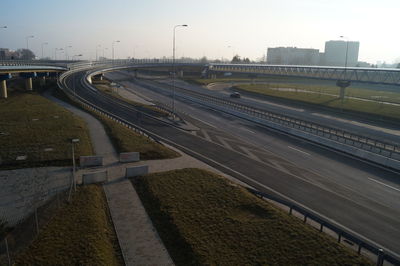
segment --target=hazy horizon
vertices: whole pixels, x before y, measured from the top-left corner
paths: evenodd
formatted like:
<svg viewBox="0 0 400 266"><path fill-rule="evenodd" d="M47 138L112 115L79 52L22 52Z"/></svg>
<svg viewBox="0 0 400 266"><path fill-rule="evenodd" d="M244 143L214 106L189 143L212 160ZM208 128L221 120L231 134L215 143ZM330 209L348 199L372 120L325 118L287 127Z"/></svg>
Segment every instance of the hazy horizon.
<svg viewBox="0 0 400 266"><path fill-rule="evenodd" d="M89 0L84 2L74 0L56 5L48 0L27 1L3 0L2 5L3 13L0 19L0 26L7 26L7 29L0 29L0 47L13 49L26 48L26 36L35 35L29 41L29 47L37 56L41 58L41 44L46 42L43 56L54 57L54 48L64 48L70 45L68 55L84 54L84 59L96 59L96 46L101 45L98 49L98 55L111 58L112 41L121 40L115 44L115 58L137 57L135 58L172 56L172 29L175 24L188 24L189 28L177 28L177 58L182 56L196 58L204 56L212 59L231 58L235 54L255 60L263 58L268 48L282 46L287 47L314 48L324 52L325 40L340 40L339 35L347 36L349 41L360 41L359 60L375 64L378 61L392 63L400 61L400 54L397 47L400 42L400 37L391 30L396 24L397 12L400 8L400 2L392 0L374 1L347 1L341 0L333 2L322 0L317 2L309 0L301 1L286 0L278 1L253 0L247 1L238 1L206 0L201 2L177 0L165 1L152 0L142 1L117 0L112 2L102 0L96 1ZM59 53L57 58L65 58L64 54Z"/></svg>

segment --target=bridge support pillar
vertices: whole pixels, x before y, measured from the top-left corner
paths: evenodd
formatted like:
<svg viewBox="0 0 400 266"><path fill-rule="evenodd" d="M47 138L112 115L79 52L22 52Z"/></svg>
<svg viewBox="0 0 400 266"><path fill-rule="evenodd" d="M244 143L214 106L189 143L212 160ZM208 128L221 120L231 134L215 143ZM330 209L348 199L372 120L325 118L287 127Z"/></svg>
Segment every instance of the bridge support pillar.
<svg viewBox="0 0 400 266"><path fill-rule="evenodd" d="M8 98L7 85L7 84L6 80L11 78L13 76L10 74L1 74L0 77L0 98L4 98L4 99Z"/></svg>
<svg viewBox="0 0 400 266"><path fill-rule="evenodd" d="M339 95L339 99L343 100L345 96L345 89L351 85L351 82L347 80L338 80L336 83L336 84L340 89Z"/></svg>
<svg viewBox="0 0 400 266"><path fill-rule="evenodd" d="M44 76L40 78L40 86L43 87L46 85L46 77Z"/></svg>
<svg viewBox="0 0 400 266"><path fill-rule="evenodd" d="M33 90L32 79L33 78L26 78L25 81L25 86L26 90L31 91Z"/></svg>
<svg viewBox="0 0 400 266"><path fill-rule="evenodd" d="M37 77L37 74L34 72L30 73L21 73L20 76L24 78L25 78L25 86L26 90L31 91L33 90L32 79L32 78Z"/></svg>
<svg viewBox="0 0 400 266"><path fill-rule="evenodd" d="M181 69L178 73L178 77L183 78L184 74L184 71L182 70Z"/></svg>
<svg viewBox="0 0 400 266"><path fill-rule="evenodd" d="M211 79L216 79L217 77L217 75L215 74L211 74Z"/></svg>
<svg viewBox="0 0 400 266"><path fill-rule="evenodd" d="M0 83L1 84L0 91L0 97L6 99L8 97L7 90L7 85L6 80L1 80Z"/></svg>
<svg viewBox="0 0 400 266"><path fill-rule="evenodd" d="M134 77L137 78L138 76L138 71L136 68L134 71Z"/></svg>
<svg viewBox="0 0 400 266"><path fill-rule="evenodd" d="M46 84L46 77L50 76L49 75L49 73L47 72L39 72L38 74L37 72L37 77L39 77L40 85L42 87L44 87Z"/></svg>

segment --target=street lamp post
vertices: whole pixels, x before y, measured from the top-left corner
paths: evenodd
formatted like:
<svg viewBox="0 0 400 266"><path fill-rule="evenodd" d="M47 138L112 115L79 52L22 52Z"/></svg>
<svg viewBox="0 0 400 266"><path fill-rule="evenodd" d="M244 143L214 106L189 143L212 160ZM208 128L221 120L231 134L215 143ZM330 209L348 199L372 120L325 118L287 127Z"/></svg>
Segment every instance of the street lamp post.
<svg viewBox="0 0 400 266"><path fill-rule="evenodd" d="M57 51L62 51L65 49L61 48L55 48L55 60L57 60Z"/></svg>
<svg viewBox="0 0 400 266"><path fill-rule="evenodd" d="M117 40L115 41L113 41L112 44L112 59L114 63L114 45L115 43L119 43L121 41Z"/></svg>
<svg viewBox="0 0 400 266"><path fill-rule="evenodd" d="M346 72L348 60L348 48L349 42L348 38L344 36L340 36L340 38L346 39L346 46L345 61L345 72Z"/></svg>
<svg viewBox="0 0 400 266"><path fill-rule="evenodd" d="M42 60L44 57L44 45L48 45L48 42L45 42L41 44Z"/></svg>
<svg viewBox="0 0 400 266"><path fill-rule="evenodd" d="M31 36L27 36L26 39L26 45L28 51L29 49L29 40L30 38L34 38L34 37L32 34Z"/></svg>
<svg viewBox="0 0 400 266"><path fill-rule="evenodd" d="M96 48L96 61L98 61L98 48L101 48L101 45L97 45Z"/></svg>
<svg viewBox="0 0 400 266"><path fill-rule="evenodd" d="M75 176L76 170L75 159L75 155L74 150L75 144L79 143L80 140L77 138L71 140L72 146L72 152L73 168L73 179L74 191L76 191L76 180Z"/></svg>
<svg viewBox="0 0 400 266"><path fill-rule="evenodd" d="M70 46L66 46L65 49L65 56L66 60L69 60L68 52L68 48L72 48L71 44Z"/></svg>
<svg viewBox="0 0 400 266"><path fill-rule="evenodd" d="M176 73L175 66L175 44L176 28L181 27L188 27L188 25L184 24L180 24L182 25L175 25L173 29L173 68L172 79L173 93L172 110L174 118L175 120L175 71Z"/></svg>
<svg viewBox="0 0 400 266"><path fill-rule="evenodd" d="M345 97L345 89L351 85L351 82L348 80L346 80L347 69L348 59L348 52L349 42L348 38L344 36L340 36L340 38L346 39L346 50L345 54L344 71L343 80L338 80L336 84L340 87L339 99L341 99L341 103L343 106L343 102Z"/></svg>

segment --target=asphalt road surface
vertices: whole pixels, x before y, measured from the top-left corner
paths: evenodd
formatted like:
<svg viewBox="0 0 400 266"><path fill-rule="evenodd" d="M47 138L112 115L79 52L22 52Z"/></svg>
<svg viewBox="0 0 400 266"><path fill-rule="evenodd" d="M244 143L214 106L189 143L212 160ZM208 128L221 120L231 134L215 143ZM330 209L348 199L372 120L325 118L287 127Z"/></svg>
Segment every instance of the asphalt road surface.
<svg viewBox="0 0 400 266"><path fill-rule="evenodd" d="M268 129L234 117L214 111L178 98L176 104L177 109L190 122L200 129L193 132L186 132L159 122L143 115L140 123L142 127L164 138L172 143L176 143L185 148L196 152L201 159L251 185L262 191L283 195L307 207L357 233L377 243L385 249L400 254L400 193L399 174L385 170L350 157L344 157L343 155L292 137L276 133ZM101 93L83 88L79 81L83 73L77 73L67 80L67 84L71 86L73 77L76 79L76 93L91 102L133 123L138 123L135 111L130 108L118 104ZM161 88L163 84L156 84L149 82L153 89L145 89L133 80L123 82L126 87L131 87L133 91L148 98L167 103L171 101L171 92Z"/></svg>

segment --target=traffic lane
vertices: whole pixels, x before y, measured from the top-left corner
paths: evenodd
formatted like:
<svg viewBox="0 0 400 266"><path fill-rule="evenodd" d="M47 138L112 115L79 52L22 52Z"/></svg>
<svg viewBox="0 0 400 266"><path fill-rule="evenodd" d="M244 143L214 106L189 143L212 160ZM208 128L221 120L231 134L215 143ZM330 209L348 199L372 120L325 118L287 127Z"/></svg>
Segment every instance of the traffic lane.
<svg viewBox="0 0 400 266"><path fill-rule="evenodd" d="M183 82L179 84L184 88L192 91L204 93L204 94L216 97L229 99L231 101L269 111L287 115L289 116L323 125L329 125L334 128L338 128L343 129L362 135L370 136L372 138L380 138L389 140L393 142L400 143L400 132L391 126L387 126L383 127L382 123L378 124L372 121L367 121L364 119L359 119L354 117L350 120L347 118L343 119L339 119L332 117L332 112L328 112L321 110L317 110L314 108L310 110L295 108L281 104L272 103L271 100L267 101L262 98L248 95L239 99L233 99L229 97L230 92L216 91L211 91L200 86L184 83ZM157 83L162 83L170 85L170 81L158 82ZM392 133L396 130L396 134Z"/></svg>
<svg viewBox="0 0 400 266"><path fill-rule="evenodd" d="M331 187L336 187L336 190L350 197L366 197L387 206L400 209L400 200L398 200L398 192L395 188L397 184L390 184L390 182L398 181L398 174L382 170L355 159L350 159L334 152L329 152L325 149L287 136L282 136L282 134L275 134L269 130L255 125L256 130L248 130L249 124L233 117L229 119L229 115L222 115L218 112L213 111L194 104L186 106L180 102L176 102L176 106L178 110L185 111L205 124L217 127L224 123L223 129L235 135L276 154L299 166L301 168L313 171L319 175L325 176L323 182L319 180L320 186ZM159 100L168 100L170 99L152 92L151 97L157 96ZM370 180L379 180L388 186L383 185L379 186L378 183L374 183ZM273 134L273 138L265 137ZM309 178L316 178L314 175ZM146 93L144 90L140 93ZM312 158L309 157L312 152Z"/></svg>
<svg viewBox="0 0 400 266"><path fill-rule="evenodd" d="M379 211L356 203L329 191L324 190L305 181L294 177L255 161L247 159L247 157L180 131L174 128L171 128L145 118L142 122L142 126L149 130L177 143L181 143L190 149L195 150L201 154L233 169L266 186L278 191L308 207L326 216L339 222L345 226L397 252L400 251L396 244L400 234L398 227L399 220L391 217L391 212L382 207ZM121 111L117 106L104 103L105 107L111 111L115 112L123 118L135 122L130 110ZM102 100L96 98L94 94L89 95L93 97L91 100L101 104ZM243 181L249 181L240 176L236 176ZM268 191L264 186L262 191ZM260 185L257 186L261 189Z"/></svg>

